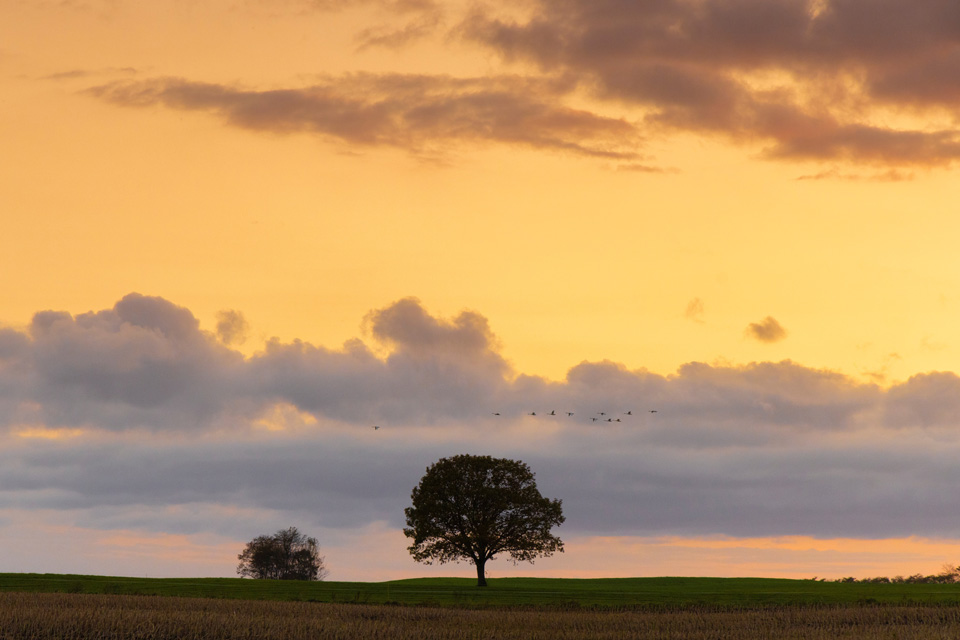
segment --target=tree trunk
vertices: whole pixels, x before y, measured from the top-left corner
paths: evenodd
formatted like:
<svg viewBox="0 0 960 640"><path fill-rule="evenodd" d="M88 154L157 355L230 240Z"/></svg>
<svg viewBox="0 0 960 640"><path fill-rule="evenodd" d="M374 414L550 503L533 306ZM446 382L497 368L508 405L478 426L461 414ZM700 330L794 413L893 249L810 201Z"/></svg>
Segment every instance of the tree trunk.
<svg viewBox="0 0 960 640"><path fill-rule="evenodd" d="M481 559L475 561L477 572L477 576L478 580L477 585L479 587L486 587L487 585L485 578L485 573L484 569L485 563L485 559Z"/></svg>

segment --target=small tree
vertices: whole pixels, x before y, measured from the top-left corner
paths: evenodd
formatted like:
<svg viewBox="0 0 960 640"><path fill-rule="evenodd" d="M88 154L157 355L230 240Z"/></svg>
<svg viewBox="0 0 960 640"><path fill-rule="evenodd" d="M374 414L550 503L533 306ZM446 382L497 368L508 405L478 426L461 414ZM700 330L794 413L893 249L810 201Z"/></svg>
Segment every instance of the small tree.
<svg viewBox="0 0 960 640"><path fill-rule="evenodd" d="M300 580L316 581L324 579L328 572L324 565L324 558L319 555L319 547L316 539L301 534L295 526L279 531L271 536L260 536L252 540L238 557L240 561L236 572L242 577L250 577L258 579Z"/></svg>
<svg viewBox="0 0 960 640"><path fill-rule="evenodd" d="M563 549L563 542L549 531L564 521L560 500L550 500L540 495L530 468L523 462L486 456L460 455L443 459L428 467L418 486L412 490L412 506L405 510L407 528L403 532L414 541L408 549L415 561L426 563L471 560L477 568L478 586L486 586L485 563L501 553L509 554L514 561L533 561L538 557L547 557Z"/></svg>

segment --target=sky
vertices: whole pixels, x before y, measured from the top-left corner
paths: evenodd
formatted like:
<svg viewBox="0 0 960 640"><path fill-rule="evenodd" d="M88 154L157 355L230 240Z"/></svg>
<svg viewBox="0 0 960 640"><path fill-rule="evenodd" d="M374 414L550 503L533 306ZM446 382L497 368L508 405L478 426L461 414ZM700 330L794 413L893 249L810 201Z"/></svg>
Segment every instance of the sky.
<svg viewBox="0 0 960 640"><path fill-rule="evenodd" d="M543 496L563 500L565 553L530 563L491 562L487 574L582 577L678 575L824 577L930 574L960 560L960 525L955 514L960 452L960 270L957 265L960 138L960 6L953 0L309 0L0 0L0 571L232 577L245 542L293 525L318 539L332 581L472 574L470 565L418 565L407 552L403 511L426 468L440 458L465 453L520 459L531 466Z"/></svg>

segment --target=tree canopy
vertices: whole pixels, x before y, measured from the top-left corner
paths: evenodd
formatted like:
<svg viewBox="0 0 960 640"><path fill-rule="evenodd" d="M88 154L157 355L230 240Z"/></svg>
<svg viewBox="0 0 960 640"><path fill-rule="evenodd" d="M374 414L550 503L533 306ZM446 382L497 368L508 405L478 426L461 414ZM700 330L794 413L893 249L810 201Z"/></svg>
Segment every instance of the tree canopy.
<svg viewBox="0 0 960 640"><path fill-rule="evenodd" d="M412 506L405 509L407 527L403 533L414 541L408 549L415 561L426 563L471 560L477 568L478 586L486 586L485 563L499 554L508 554L515 561L533 561L538 557L547 557L563 549L563 542L551 533L551 529L564 521L560 500L550 500L540 494L529 466L524 462L488 456L458 455L450 458L443 458L427 468L426 473L412 492Z"/></svg>
<svg viewBox="0 0 960 640"><path fill-rule="evenodd" d="M261 579L296 580L306 580L311 581L322 580L328 573L324 565L324 558L319 555L319 547L316 539L300 533L295 526L279 531L272 535L261 535L249 542L242 553L237 556L240 561L236 571L240 576Z"/></svg>

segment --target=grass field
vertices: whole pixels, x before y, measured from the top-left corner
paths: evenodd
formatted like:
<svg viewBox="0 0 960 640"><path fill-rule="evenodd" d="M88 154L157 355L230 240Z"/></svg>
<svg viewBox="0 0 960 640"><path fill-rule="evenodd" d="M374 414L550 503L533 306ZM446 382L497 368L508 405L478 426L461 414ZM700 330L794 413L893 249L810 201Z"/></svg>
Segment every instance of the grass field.
<svg viewBox="0 0 960 640"><path fill-rule="evenodd" d="M477 588L472 578L430 578L380 582L332 582L267 581L233 578L139 578L51 574L8 574L0 574L0 591L122 595L141 595L256 600L368 604L397 604L471 608L494 607L540 607L566 609L645 609L705 607L716 608L751 608L816 605L960 605L960 584L889 584L845 583L759 578L681 578L677 577L597 579L503 578L489 579L487 588Z"/></svg>

